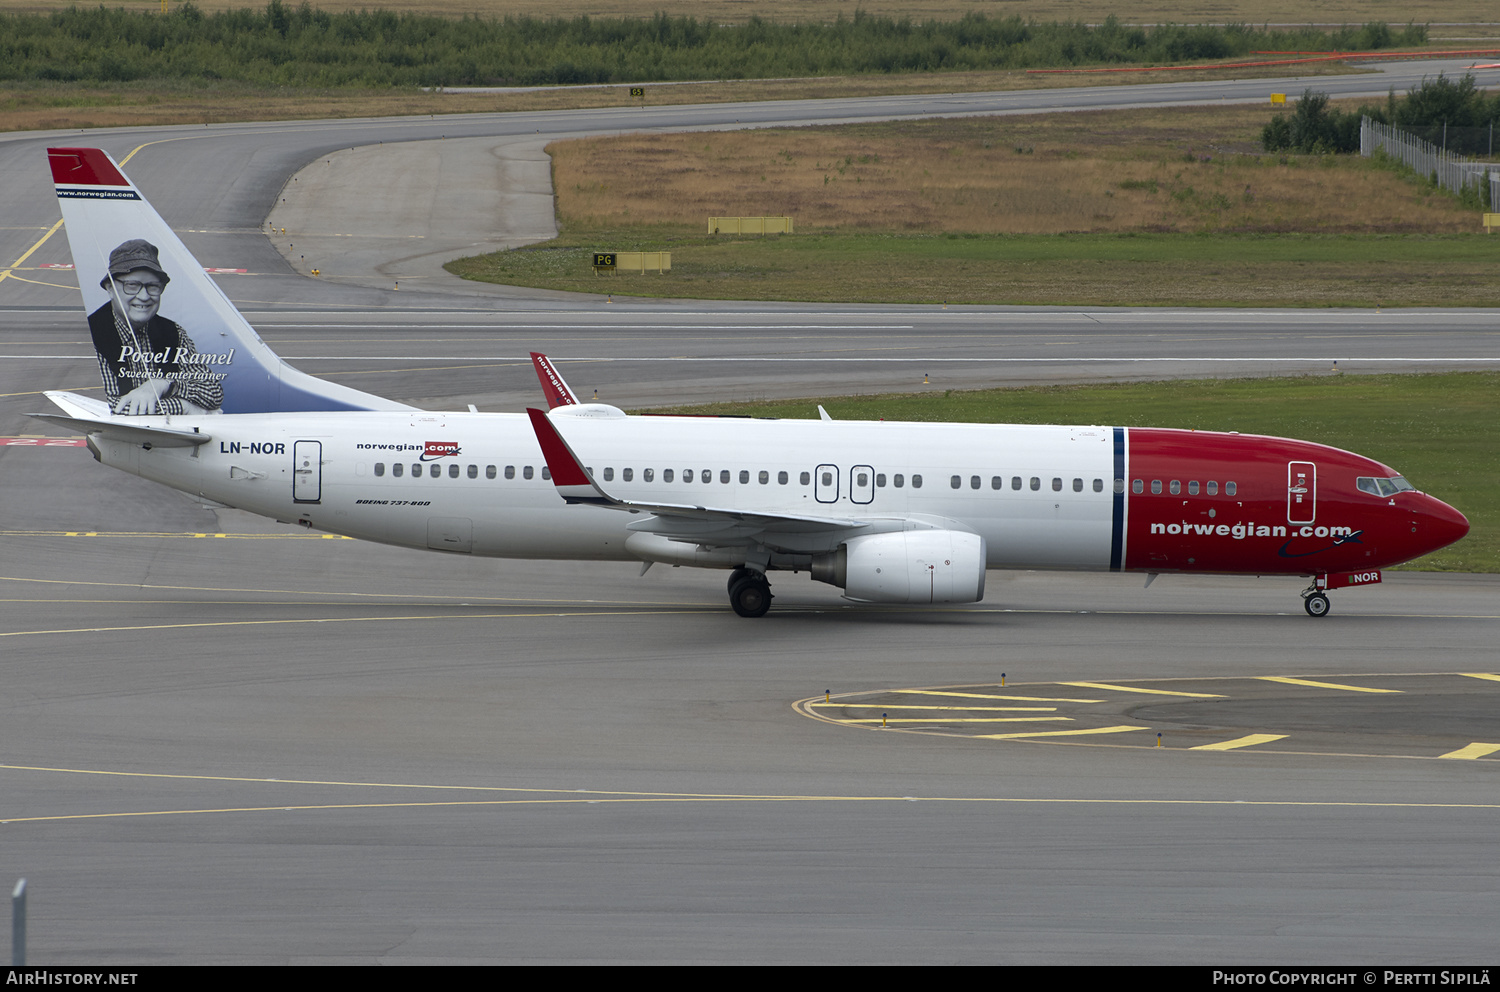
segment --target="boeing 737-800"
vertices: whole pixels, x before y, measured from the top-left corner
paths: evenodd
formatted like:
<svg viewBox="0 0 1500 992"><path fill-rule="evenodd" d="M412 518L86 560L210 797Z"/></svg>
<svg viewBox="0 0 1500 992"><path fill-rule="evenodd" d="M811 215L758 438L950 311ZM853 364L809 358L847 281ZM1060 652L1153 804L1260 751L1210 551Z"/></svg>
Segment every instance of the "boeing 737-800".
<svg viewBox="0 0 1500 992"><path fill-rule="evenodd" d="M37 415L85 434L98 461L217 503L351 537L455 554L671 564L728 570L730 603L740 616L762 616L771 604L769 572L802 570L866 603L965 603L983 598L986 569L1050 569L1308 576L1304 608L1315 617L1329 611L1328 589L1379 582L1382 569L1447 546L1469 530L1463 514L1412 486L1393 469L1357 454L1299 440L1228 433L1097 426L1035 426L632 416L605 404L580 403L545 356L533 356L549 410L512 414L425 411L305 375L282 362L253 330L108 155L98 149L48 151L104 383L104 399L57 391L46 394L64 413Z"/></svg>

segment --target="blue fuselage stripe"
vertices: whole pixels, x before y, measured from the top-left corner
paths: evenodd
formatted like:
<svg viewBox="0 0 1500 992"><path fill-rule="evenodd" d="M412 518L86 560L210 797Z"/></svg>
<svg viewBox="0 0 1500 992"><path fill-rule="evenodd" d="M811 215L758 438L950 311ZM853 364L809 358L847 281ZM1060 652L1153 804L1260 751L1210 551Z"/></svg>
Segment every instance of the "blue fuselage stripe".
<svg viewBox="0 0 1500 992"><path fill-rule="evenodd" d="M1125 429L1116 426L1113 430L1114 438L1114 486L1111 542L1110 571L1120 571L1123 565L1122 558L1124 538L1125 508Z"/></svg>

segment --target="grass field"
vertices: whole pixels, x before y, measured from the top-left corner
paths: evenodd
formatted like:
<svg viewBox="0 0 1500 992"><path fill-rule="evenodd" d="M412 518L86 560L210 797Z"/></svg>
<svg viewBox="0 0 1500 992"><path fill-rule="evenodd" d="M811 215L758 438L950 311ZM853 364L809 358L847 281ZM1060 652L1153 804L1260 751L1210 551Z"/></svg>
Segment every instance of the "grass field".
<svg viewBox="0 0 1500 992"><path fill-rule="evenodd" d="M1226 430L1300 438L1352 450L1390 465L1418 488L1452 504L1468 516L1473 530L1463 541L1405 567L1426 570L1500 572L1500 450L1493 441L1500 433L1500 372L1427 375L1337 375L1273 379L1203 380L949 392L937 387L918 393L643 411L816 419L820 402L836 420L886 420L1004 423L1061 423Z"/></svg>
<svg viewBox="0 0 1500 992"><path fill-rule="evenodd" d="M782 21L828 21L840 15L848 17L857 9L878 16L953 20L970 12L1044 20L1098 22L1113 14L1126 23L1279 23L1360 24L1373 21L1413 20L1418 23L1493 22L1500 18L1490 0L1446 0L1408 4L1395 11L1386 0L1323 0L1314 7L1285 0L1138 0L1126 5L1107 0L829 0L653 0L648 5L635 0L495 0L322 0L314 5L330 12L366 9L404 10L455 16L584 16L601 17L649 15L658 11L674 16L693 16L723 22L740 22L754 16ZM0 0L0 11L46 12L71 6L77 0ZM196 6L207 12L261 6L247 0L196 0ZM107 6L151 10L160 8L160 0L113 0ZM169 0L175 10L180 0Z"/></svg>
<svg viewBox="0 0 1500 992"><path fill-rule="evenodd" d="M913 122L690 135L634 136L551 145L561 238L544 245L451 263L450 270L469 278L563 290L669 297L871 302L1144 305L1373 306L1500 304L1500 240L1485 237L1477 215L1447 196L1358 157L1307 157L1254 154L1269 107L1213 107ZM594 276L592 251L672 250L674 271L665 276ZM793 215L798 234L766 237L707 236L708 216Z"/></svg>

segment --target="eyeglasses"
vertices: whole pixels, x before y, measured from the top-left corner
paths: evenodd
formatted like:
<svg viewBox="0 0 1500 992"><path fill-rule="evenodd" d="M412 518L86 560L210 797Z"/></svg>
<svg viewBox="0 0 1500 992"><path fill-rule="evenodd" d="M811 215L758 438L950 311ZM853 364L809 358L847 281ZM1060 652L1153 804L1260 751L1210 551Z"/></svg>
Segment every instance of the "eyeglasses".
<svg viewBox="0 0 1500 992"><path fill-rule="evenodd" d="M136 280L118 281L114 284L123 292L126 297L135 297L143 290L153 299L161 297L164 286L159 283L149 283Z"/></svg>

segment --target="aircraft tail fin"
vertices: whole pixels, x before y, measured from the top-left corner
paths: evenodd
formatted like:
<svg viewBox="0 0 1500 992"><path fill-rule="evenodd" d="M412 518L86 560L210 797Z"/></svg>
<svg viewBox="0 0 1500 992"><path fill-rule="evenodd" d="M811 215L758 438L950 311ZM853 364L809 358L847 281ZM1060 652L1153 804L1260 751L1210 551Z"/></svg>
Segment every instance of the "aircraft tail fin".
<svg viewBox="0 0 1500 992"><path fill-rule="evenodd" d="M542 353L530 352L532 360L550 410L563 406L576 405L580 402L548 357Z"/></svg>
<svg viewBox="0 0 1500 992"><path fill-rule="evenodd" d="M313 377L284 363L264 342L105 151L89 148L50 148L48 154L109 406L117 414L244 413L356 410L408 410L407 405Z"/></svg>

